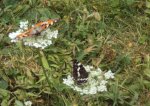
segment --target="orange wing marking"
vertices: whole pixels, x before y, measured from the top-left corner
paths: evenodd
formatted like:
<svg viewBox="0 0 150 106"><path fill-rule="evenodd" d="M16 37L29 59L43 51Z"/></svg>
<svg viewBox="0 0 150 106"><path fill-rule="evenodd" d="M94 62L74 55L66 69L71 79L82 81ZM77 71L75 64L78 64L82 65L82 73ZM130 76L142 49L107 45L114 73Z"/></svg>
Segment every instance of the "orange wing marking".
<svg viewBox="0 0 150 106"><path fill-rule="evenodd" d="M58 19L49 19L49 20L42 22L40 22L34 25L33 27L26 31L16 36L18 37L15 38L20 39L21 39L25 37L36 35L40 33L51 25L52 25L60 20Z"/></svg>

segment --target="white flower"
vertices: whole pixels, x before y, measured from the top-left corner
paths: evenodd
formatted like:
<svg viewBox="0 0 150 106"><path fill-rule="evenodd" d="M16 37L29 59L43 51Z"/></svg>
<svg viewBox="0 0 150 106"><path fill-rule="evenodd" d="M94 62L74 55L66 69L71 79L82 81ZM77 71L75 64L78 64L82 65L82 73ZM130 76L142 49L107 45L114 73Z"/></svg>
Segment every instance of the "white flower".
<svg viewBox="0 0 150 106"><path fill-rule="evenodd" d="M32 106L32 102L30 101L26 101L24 102L25 106Z"/></svg>
<svg viewBox="0 0 150 106"><path fill-rule="evenodd" d="M49 36L50 34L51 38L57 38L58 32L58 30L54 30L56 31L50 33Z"/></svg>
<svg viewBox="0 0 150 106"><path fill-rule="evenodd" d="M101 92L107 91L107 89L106 85L99 85L98 87L97 85L97 89L100 93Z"/></svg>
<svg viewBox="0 0 150 106"><path fill-rule="evenodd" d="M82 91L82 92L79 93L81 94L88 94L89 92L89 88L85 87Z"/></svg>
<svg viewBox="0 0 150 106"><path fill-rule="evenodd" d="M18 42L18 40L14 39L12 39L11 42Z"/></svg>
<svg viewBox="0 0 150 106"><path fill-rule="evenodd" d="M23 31L24 30L20 29L15 32L8 33L10 34L8 35L10 39L11 38L13 41L15 39L17 35L21 34Z"/></svg>
<svg viewBox="0 0 150 106"><path fill-rule="evenodd" d="M73 89L79 92L82 92L82 89L80 87L76 86L73 88Z"/></svg>
<svg viewBox="0 0 150 106"><path fill-rule="evenodd" d="M17 31L9 33L9 35L8 35L11 40L11 42L17 42L19 40L16 39L17 35L21 34L23 31L24 33L24 31L27 26L28 22L27 21L25 22L20 22L20 29L17 30Z"/></svg>
<svg viewBox="0 0 150 106"><path fill-rule="evenodd" d="M101 85L106 85L108 82L109 81L103 80L102 80L100 84Z"/></svg>
<svg viewBox="0 0 150 106"><path fill-rule="evenodd" d="M100 68L97 68L96 71L101 73L102 72Z"/></svg>
<svg viewBox="0 0 150 106"><path fill-rule="evenodd" d="M97 76L101 74L101 72L97 71L91 71L91 74L89 74L93 77Z"/></svg>
<svg viewBox="0 0 150 106"><path fill-rule="evenodd" d="M14 32L11 33L10 32L8 36L12 39L16 38L16 33Z"/></svg>
<svg viewBox="0 0 150 106"><path fill-rule="evenodd" d="M67 79L63 79L63 83L69 86L73 85L74 84L73 77L72 78L69 74L67 77Z"/></svg>
<svg viewBox="0 0 150 106"><path fill-rule="evenodd" d="M20 24L20 28L26 30L28 29L28 21L21 21Z"/></svg>
<svg viewBox="0 0 150 106"><path fill-rule="evenodd" d="M108 79L113 79L114 77L114 73L110 72L112 71L110 70L104 74L105 78Z"/></svg>
<svg viewBox="0 0 150 106"><path fill-rule="evenodd" d="M44 34L47 38L48 39L57 38L58 32L58 30L52 31L49 29L48 29L44 31L40 34L44 36Z"/></svg>
<svg viewBox="0 0 150 106"><path fill-rule="evenodd" d="M89 90L89 94L96 94L97 93L97 89L96 86L91 86Z"/></svg>
<svg viewBox="0 0 150 106"><path fill-rule="evenodd" d="M91 69L93 69L93 66L90 66L88 65L83 67L85 68L88 73L89 71L90 73Z"/></svg>
<svg viewBox="0 0 150 106"><path fill-rule="evenodd" d="M96 86L97 84L97 80L93 78L90 78L88 82L90 85Z"/></svg>
<svg viewBox="0 0 150 106"><path fill-rule="evenodd" d="M28 38L24 38L23 41L26 46L29 46L37 48L42 48L43 49L52 44L52 39L53 37L57 38L58 30L52 31L49 29L48 29L44 31L43 32L41 36L37 36ZM44 34L46 35L43 35Z"/></svg>

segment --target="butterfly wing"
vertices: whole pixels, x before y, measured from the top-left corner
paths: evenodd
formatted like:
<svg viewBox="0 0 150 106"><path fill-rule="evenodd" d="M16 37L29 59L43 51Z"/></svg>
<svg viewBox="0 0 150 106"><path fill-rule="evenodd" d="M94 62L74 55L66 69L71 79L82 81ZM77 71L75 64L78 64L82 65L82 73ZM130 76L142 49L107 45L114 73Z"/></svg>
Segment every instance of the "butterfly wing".
<svg viewBox="0 0 150 106"><path fill-rule="evenodd" d="M21 39L28 36L31 36L40 34L40 33L51 25L52 25L60 20L58 19L49 19L49 20L42 22L40 22L36 24L31 28L25 32L21 34L20 34L15 38Z"/></svg>
<svg viewBox="0 0 150 106"><path fill-rule="evenodd" d="M83 83L86 83L88 79L88 73L85 69L83 65L76 60L73 60L73 77L77 84L79 84L79 85Z"/></svg>
<svg viewBox="0 0 150 106"><path fill-rule="evenodd" d="M52 25L60 20L58 19L50 19L48 20L43 22L37 23L34 27L30 29L29 34L32 35L36 35L40 33L51 25Z"/></svg>

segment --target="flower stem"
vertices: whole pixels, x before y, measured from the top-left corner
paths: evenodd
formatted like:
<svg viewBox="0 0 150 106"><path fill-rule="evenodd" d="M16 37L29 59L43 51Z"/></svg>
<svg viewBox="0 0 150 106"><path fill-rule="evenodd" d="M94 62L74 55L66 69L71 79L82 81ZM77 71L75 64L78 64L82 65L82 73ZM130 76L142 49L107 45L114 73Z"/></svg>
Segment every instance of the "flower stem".
<svg viewBox="0 0 150 106"><path fill-rule="evenodd" d="M48 62L45 56L43 51L39 49L39 54L42 66L43 72L45 76L49 86L51 89L51 86L52 82L50 81L51 77L51 75L48 77L46 73L47 70L50 71L52 70L50 68Z"/></svg>

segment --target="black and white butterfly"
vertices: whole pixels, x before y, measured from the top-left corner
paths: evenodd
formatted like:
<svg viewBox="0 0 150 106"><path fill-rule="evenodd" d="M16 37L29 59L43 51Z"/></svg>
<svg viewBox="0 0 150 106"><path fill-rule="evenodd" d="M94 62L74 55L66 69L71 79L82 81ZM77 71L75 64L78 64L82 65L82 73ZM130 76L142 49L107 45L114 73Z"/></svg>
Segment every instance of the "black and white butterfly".
<svg viewBox="0 0 150 106"><path fill-rule="evenodd" d="M73 61L73 77L75 81L78 85L80 85L87 82L88 78L88 74L89 74L81 63L79 63L75 58Z"/></svg>

